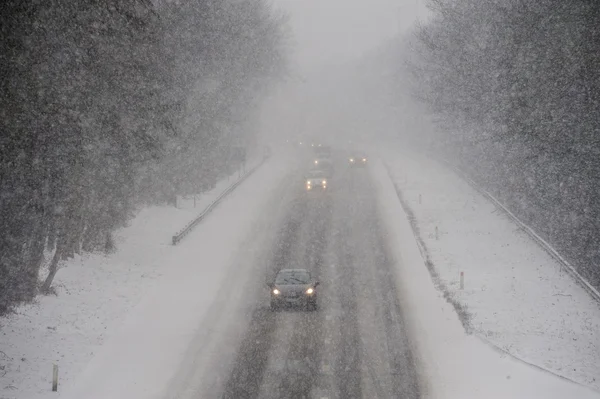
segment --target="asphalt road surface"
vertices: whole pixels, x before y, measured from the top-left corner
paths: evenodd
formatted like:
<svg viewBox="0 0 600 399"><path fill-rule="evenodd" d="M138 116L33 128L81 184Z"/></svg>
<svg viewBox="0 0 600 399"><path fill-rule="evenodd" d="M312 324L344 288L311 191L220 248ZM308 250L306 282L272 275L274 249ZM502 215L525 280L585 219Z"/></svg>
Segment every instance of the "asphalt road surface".
<svg viewBox="0 0 600 399"><path fill-rule="evenodd" d="M281 216L269 228L274 232L261 242L260 261L262 274L251 284L262 284L262 289L248 289L252 294L240 296L244 304L235 325L224 323L213 337L202 337L190 352L172 397L241 399L310 398L400 398L411 399L420 397L415 363L408 340L396 291L393 265L387 250L388 243L379 218L373 184L366 169L349 169L342 163L336 166L336 172L326 192L305 192L300 172L296 173L289 184L277 192ZM272 279L280 268L307 268L319 281L319 311L283 310L272 312L269 308L269 295L264 282ZM214 312L216 321L219 313L227 312L226 307ZM210 366L200 369L200 358Z"/></svg>

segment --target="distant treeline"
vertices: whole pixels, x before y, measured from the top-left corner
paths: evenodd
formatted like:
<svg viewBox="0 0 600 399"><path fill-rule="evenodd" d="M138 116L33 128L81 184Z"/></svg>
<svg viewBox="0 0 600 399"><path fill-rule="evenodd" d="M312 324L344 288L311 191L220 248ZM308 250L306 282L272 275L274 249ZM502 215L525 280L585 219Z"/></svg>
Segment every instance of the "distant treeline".
<svg viewBox="0 0 600 399"><path fill-rule="evenodd" d="M40 268L49 255L51 273L42 288L48 290L58 262L80 252L113 249L112 232L125 223L141 205L169 203L175 195L197 192L231 167L229 149L250 140L256 127L256 109L271 83L286 73L286 34L284 18L271 10L266 0L240 1L214 0L158 1L142 0L6 0L0 9L0 314L19 302L31 299L37 293Z"/></svg>
<svg viewBox="0 0 600 399"><path fill-rule="evenodd" d="M600 287L600 2L592 0L428 0L433 17L418 28L404 50L413 94L427 105L439 123L440 131L432 144L442 155L451 156L480 183L502 200L513 211L576 265L577 269L596 287ZM407 74L397 74L406 80Z"/></svg>

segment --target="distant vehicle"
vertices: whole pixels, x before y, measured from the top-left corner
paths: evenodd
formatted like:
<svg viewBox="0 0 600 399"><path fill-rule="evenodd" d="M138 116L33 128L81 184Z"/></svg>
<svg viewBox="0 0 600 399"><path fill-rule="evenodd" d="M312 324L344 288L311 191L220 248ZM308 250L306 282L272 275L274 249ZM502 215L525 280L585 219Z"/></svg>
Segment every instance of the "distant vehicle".
<svg viewBox="0 0 600 399"><path fill-rule="evenodd" d="M350 156L348 160L348 161L351 167L362 167L367 165L368 159L366 155L361 153L356 153L351 155Z"/></svg>
<svg viewBox="0 0 600 399"><path fill-rule="evenodd" d="M310 310L317 310L317 292L316 288L320 283L313 279L309 271L305 269L283 269L278 272L274 282L268 284L271 292L271 297L270 304L271 310L276 310L282 307L296 307L300 306Z"/></svg>
<svg viewBox="0 0 600 399"><path fill-rule="evenodd" d="M328 174L321 170L311 170L305 177L305 186L307 191L312 191L316 189L324 190L327 188L328 180Z"/></svg>
<svg viewBox="0 0 600 399"><path fill-rule="evenodd" d="M315 154L320 157L327 157L327 158L331 156L331 147L329 146L319 144L313 149Z"/></svg>
<svg viewBox="0 0 600 399"><path fill-rule="evenodd" d="M324 157L318 157L313 160L312 165L312 169L315 170L320 170L324 172L328 177L332 176L334 171L333 163L331 159Z"/></svg>

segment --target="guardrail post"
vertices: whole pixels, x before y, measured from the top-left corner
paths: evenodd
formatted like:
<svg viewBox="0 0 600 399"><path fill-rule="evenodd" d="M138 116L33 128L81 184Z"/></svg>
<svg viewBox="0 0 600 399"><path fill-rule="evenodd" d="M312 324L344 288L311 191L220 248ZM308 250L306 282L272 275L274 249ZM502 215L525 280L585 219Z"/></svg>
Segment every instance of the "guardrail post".
<svg viewBox="0 0 600 399"><path fill-rule="evenodd" d="M58 384L58 365L54 364L53 365L53 373L52 386L52 390L53 392L57 392Z"/></svg>

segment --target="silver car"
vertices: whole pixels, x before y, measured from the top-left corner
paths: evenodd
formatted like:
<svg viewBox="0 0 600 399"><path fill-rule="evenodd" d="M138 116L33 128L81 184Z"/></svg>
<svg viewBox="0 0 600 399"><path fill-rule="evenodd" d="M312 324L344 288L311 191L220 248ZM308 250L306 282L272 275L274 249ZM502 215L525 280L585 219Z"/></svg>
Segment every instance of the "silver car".
<svg viewBox="0 0 600 399"><path fill-rule="evenodd" d="M282 307L303 307L309 310L317 310L317 287L320 283L313 279L309 271L304 269L281 269L278 273L273 283L268 284L270 288L271 298L270 305L272 310L276 310Z"/></svg>

